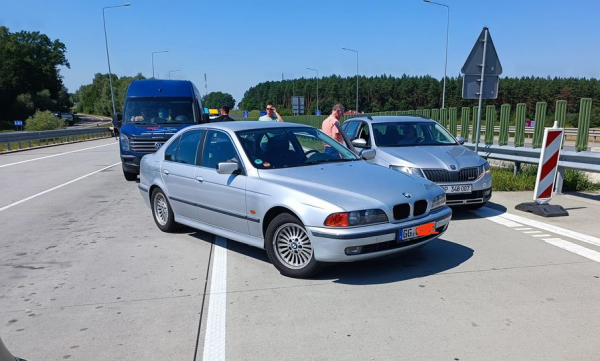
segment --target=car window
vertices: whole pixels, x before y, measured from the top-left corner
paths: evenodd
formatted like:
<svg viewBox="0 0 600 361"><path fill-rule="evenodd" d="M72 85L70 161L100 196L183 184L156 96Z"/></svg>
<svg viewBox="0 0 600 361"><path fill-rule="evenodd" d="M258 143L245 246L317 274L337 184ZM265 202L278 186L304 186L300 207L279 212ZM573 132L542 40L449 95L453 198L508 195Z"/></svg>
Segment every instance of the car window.
<svg viewBox="0 0 600 361"><path fill-rule="evenodd" d="M356 132L360 123L361 122L355 121L347 121L343 123L342 128L349 138L351 139L355 138L357 133Z"/></svg>
<svg viewBox="0 0 600 361"><path fill-rule="evenodd" d="M167 161L175 161L175 157L179 144L181 137L177 137L169 146L165 151L165 158L163 158Z"/></svg>
<svg viewBox="0 0 600 361"><path fill-rule="evenodd" d="M207 135L202 153L202 159L201 166L216 169L218 164L222 162L235 162L239 163L240 158L230 137L222 131L210 130Z"/></svg>
<svg viewBox="0 0 600 361"><path fill-rule="evenodd" d="M192 131L188 131L182 134L178 150L175 156L175 161L180 163L187 164L196 164L196 158L197 154L198 146L202 137L202 131L198 130L194 130Z"/></svg>
<svg viewBox="0 0 600 361"><path fill-rule="evenodd" d="M452 145L457 144L453 137L442 126L435 122L394 122L392 123L381 123L373 124L373 133L377 146L382 147L417 146L446 145Z"/></svg>
<svg viewBox="0 0 600 361"><path fill-rule="evenodd" d="M370 146L369 128L368 125L363 123L359 129L358 129L356 138L360 138L365 140L367 146Z"/></svg>

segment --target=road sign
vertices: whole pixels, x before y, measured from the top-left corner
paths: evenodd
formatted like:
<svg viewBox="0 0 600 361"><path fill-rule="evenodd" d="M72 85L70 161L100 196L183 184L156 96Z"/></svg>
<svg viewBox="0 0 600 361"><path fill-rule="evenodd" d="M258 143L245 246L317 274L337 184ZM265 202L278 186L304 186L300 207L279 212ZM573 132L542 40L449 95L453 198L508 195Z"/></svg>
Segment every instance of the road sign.
<svg viewBox="0 0 600 361"><path fill-rule="evenodd" d="M260 116L262 116L266 115L266 111L261 110L260 112Z"/></svg>
<svg viewBox="0 0 600 361"><path fill-rule="evenodd" d="M544 204L549 202L552 197L553 190L556 177L556 172L558 164L564 129L560 128L546 128L545 131L536 181L533 200L539 204Z"/></svg>
<svg viewBox="0 0 600 361"><path fill-rule="evenodd" d="M243 118L248 118L249 116L249 111L243 111Z"/></svg>
<svg viewBox="0 0 600 361"><path fill-rule="evenodd" d="M318 108L315 113L317 115L321 115L321 112Z"/></svg>
<svg viewBox="0 0 600 361"><path fill-rule="evenodd" d="M494 45L490 34L488 28L483 28L483 29L461 70L462 74L481 74L481 68L484 48L485 46L485 75L502 75L502 68ZM485 33L487 30L487 43L486 45Z"/></svg>
<svg viewBox="0 0 600 361"><path fill-rule="evenodd" d="M14 126L23 126L23 121L21 120L14 120Z"/></svg>
<svg viewBox="0 0 600 361"><path fill-rule="evenodd" d="M463 80L463 91L462 95L463 99L479 99L481 75L480 74L476 75L464 75ZM483 85L483 92L482 90L483 99L496 99L498 95L499 80L499 76L495 75L485 76L485 81Z"/></svg>
<svg viewBox="0 0 600 361"><path fill-rule="evenodd" d="M305 97L303 96L292 96L292 112L298 114L304 114L305 109Z"/></svg>

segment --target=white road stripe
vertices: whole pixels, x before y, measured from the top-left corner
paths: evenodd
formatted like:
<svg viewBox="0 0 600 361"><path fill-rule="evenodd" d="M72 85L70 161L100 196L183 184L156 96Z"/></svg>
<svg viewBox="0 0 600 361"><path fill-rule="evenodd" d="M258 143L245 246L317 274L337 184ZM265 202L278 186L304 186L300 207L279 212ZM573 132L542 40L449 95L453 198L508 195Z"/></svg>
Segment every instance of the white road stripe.
<svg viewBox="0 0 600 361"><path fill-rule="evenodd" d="M12 163L0 165L0 168L16 165L20 164L39 160L69 154L83 151L96 148L108 146L117 144L119 143L115 142L113 143L97 146L82 149L61 153L56 154L27 160Z"/></svg>
<svg viewBox="0 0 600 361"><path fill-rule="evenodd" d="M12 207L50 192L70 184L90 176L110 168L122 163L120 162L111 165L103 168L72 180L54 187L36 194L0 208L0 212L8 209Z"/></svg>
<svg viewBox="0 0 600 361"><path fill-rule="evenodd" d="M531 230L531 228L515 228L515 230L520 231Z"/></svg>
<svg viewBox="0 0 600 361"><path fill-rule="evenodd" d="M531 236L535 237L551 237L551 235L547 234L535 234Z"/></svg>
<svg viewBox="0 0 600 361"><path fill-rule="evenodd" d="M211 282L210 295L207 320L204 343L203 360L218 361L226 359L225 349L226 339L226 313L227 279L227 240L219 236L215 236L215 243Z"/></svg>
<svg viewBox="0 0 600 361"><path fill-rule="evenodd" d="M600 238L584 234L534 220L516 215L495 210L487 207L480 208L482 209L471 211L482 217L500 217L525 224L537 228L541 229L544 231L549 232L580 241L600 246Z"/></svg>
<svg viewBox="0 0 600 361"><path fill-rule="evenodd" d="M526 231L522 233L526 234L530 234L541 233L541 231Z"/></svg>
<svg viewBox="0 0 600 361"><path fill-rule="evenodd" d="M587 248L564 240L557 238L552 238L543 240L548 243L568 251L595 261L600 263L600 252L594 251Z"/></svg>

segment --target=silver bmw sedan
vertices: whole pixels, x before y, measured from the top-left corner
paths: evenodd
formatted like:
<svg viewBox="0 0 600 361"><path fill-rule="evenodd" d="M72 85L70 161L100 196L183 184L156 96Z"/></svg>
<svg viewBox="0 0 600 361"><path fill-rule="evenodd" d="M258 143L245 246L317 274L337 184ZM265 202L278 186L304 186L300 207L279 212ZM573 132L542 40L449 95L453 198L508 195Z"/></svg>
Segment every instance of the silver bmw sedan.
<svg viewBox="0 0 600 361"><path fill-rule="evenodd" d="M323 262L348 262L384 256L420 247L443 234L447 229L452 212L446 205L446 194L440 187L424 178L384 168L367 162L316 128L290 123L246 122L225 122L192 126L179 131L155 153L144 156L141 162L139 190L147 205L151 208L155 222L160 230L168 232L182 224L233 240L265 249L271 262L284 275L292 277L308 277L316 273ZM363 158L373 157L372 152L363 152Z"/></svg>
<svg viewBox="0 0 600 361"><path fill-rule="evenodd" d="M408 116L362 116L345 121L342 127L354 146L362 150L375 150L376 156L369 161L384 167L426 178L442 187L446 193L448 205L458 205L473 209L484 206L492 194L492 178L489 165L485 159L462 145L465 140L461 137L455 138L443 127L433 120L424 117Z"/></svg>

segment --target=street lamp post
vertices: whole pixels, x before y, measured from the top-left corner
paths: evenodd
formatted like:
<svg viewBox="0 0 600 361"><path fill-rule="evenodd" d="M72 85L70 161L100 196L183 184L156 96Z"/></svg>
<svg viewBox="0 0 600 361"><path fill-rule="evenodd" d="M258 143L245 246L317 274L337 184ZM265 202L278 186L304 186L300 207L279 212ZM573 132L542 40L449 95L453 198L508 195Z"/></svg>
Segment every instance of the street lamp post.
<svg viewBox="0 0 600 361"><path fill-rule="evenodd" d="M314 71L316 71L317 75L317 93L316 91L317 97L317 110L319 110L319 102L318 83L319 79L318 70L316 69L310 68L306 68L306 69Z"/></svg>
<svg viewBox="0 0 600 361"><path fill-rule="evenodd" d="M110 64L109 51L108 49L107 36L105 20L105 10L111 8L126 7L132 5L129 3L124 3L126 4L115 6L103 7L103 23L104 27L105 43L106 48L107 58L109 73L109 80L111 96L113 112L113 117L115 113L116 115L116 108L115 104L113 87L112 82L112 74Z"/></svg>
<svg viewBox="0 0 600 361"><path fill-rule="evenodd" d="M164 51L160 51L152 52L152 68L153 78L155 78L154 67L154 54L159 53L165 53L169 51L167 50L162 50Z"/></svg>
<svg viewBox="0 0 600 361"><path fill-rule="evenodd" d="M443 93L442 108L446 107L445 106L445 100L446 78L447 65L448 53L448 49L449 27L449 5L433 2L429 0L422 0L425 2L440 6L446 7L447 11L447 23L446 40L445 59L444 74L443 89Z"/></svg>
<svg viewBox="0 0 600 361"><path fill-rule="evenodd" d="M359 96L358 85L358 79L359 75L358 66L358 51L356 50L351 49L347 48L341 48L344 50L354 52L356 53L357 72L356 79L356 113L358 113L358 100Z"/></svg>
<svg viewBox="0 0 600 361"><path fill-rule="evenodd" d="M170 70L169 73L169 79L171 79L171 73L180 71L182 70Z"/></svg>

